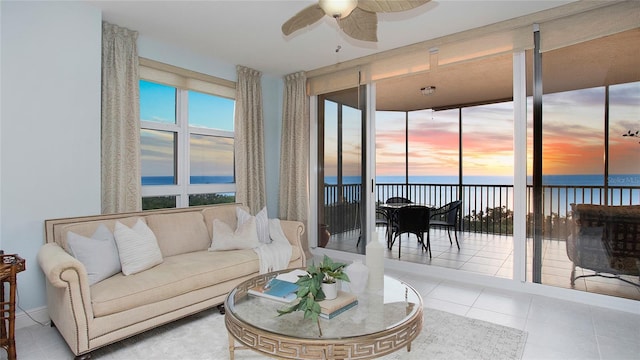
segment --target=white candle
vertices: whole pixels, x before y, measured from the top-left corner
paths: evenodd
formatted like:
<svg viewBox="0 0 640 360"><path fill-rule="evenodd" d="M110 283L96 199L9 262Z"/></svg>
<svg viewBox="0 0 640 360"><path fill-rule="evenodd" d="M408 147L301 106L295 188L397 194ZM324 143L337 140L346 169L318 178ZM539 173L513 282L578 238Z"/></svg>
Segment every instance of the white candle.
<svg viewBox="0 0 640 360"><path fill-rule="evenodd" d="M373 237L366 248L366 264L369 269L369 290L374 290L372 291L381 290L384 286L384 246L379 241L377 232L373 231Z"/></svg>

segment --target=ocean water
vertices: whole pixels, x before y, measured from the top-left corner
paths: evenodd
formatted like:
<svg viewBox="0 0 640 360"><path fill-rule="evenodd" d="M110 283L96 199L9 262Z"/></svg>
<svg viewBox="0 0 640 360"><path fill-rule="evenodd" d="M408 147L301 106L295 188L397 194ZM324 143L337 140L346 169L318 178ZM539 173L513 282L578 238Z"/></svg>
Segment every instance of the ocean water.
<svg viewBox="0 0 640 360"><path fill-rule="evenodd" d="M228 184L234 182L234 176L190 176L190 184ZM143 176L141 179L143 186L150 185L171 185L175 183L175 177L171 176Z"/></svg>

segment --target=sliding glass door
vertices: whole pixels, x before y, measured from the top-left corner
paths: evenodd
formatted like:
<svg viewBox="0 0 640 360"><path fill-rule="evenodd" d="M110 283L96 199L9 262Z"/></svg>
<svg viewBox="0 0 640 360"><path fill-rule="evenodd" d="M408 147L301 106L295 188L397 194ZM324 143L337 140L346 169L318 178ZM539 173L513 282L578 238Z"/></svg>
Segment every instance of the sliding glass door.
<svg viewBox="0 0 640 360"><path fill-rule="evenodd" d="M538 203L539 213L537 222L529 222L529 232L532 236L528 254L528 279L543 284L640 300L637 260L640 255L639 247L625 241L638 236L632 231L640 225L640 138L635 136L640 124L640 63L638 56L638 31L629 31L548 51L543 51L541 57L542 62L541 131L536 135L533 113L528 117L533 120L529 133L532 145L538 136L540 145L528 147L532 158L538 156L542 163L537 170L535 166L529 171L533 179L539 176L540 186L530 186L530 217L535 219L534 202Z"/></svg>
<svg viewBox="0 0 640 360"><path fill-rule="evenodd" d="M336 250L358 253L364 253L366 232L362 231L366 200L365 195L364 166L366 158L366 148L364 92L366 88L360 87L324 94L318 96L318 191L317 195L318 213L318 246Z"/></svg>

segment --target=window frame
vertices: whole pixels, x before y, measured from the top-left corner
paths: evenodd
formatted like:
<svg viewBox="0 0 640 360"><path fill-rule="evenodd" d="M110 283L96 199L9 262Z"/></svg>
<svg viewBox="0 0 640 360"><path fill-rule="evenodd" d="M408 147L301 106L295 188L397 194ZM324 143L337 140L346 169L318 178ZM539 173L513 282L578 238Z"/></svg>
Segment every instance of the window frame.
<svg viewBox="0 0 640 360"><path fill-rule="evenodd" d="M145 129L170 132L175 134L174 157L176 184L170 185L141 185L141 198L169 196L177 198L175 204L176 208L189 207L189 195L208 194L236 193L236 183L216 184L190 184L190 143L191 135L213 136L234 139L234 159L235 157L235 131L230 131L190 126L188 119L188 96L189 90L229 99L235 101L235 82L226 80L161 63L148 59L140 58L139 79L173 87L176 89L176 124L139 120L141 130Z"/></svg>

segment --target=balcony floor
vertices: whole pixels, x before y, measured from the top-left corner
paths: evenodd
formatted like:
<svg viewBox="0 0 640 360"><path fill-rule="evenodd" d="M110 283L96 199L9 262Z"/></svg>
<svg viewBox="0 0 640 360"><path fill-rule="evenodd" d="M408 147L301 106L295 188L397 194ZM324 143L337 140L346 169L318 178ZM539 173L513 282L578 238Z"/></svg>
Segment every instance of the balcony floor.
<svg viewBox="0 0 640 360"><path fill-rule="evenodd" d="M451 245L446 230L432 229L430 235L432 258L418 245L415 235L402 235L401 244L401 257L398 259L398 239L395 243L392 250L386 250L385 254L386 258L409 262L450 268L497 277L512 278L513 250L513 236L496 235L467 232L458 232L460 247L459 252L455 244ZM554 240L543 240L542 259L542 284L571 289L570 276L572 264L567 256L564 241ZM576 279L574 289L584 291L632 299L640 300L640 287L629 284L619 280L596 276ZM333 235L325 248L357 253L358 230ZM377 233L381 242L386 243L384 227L378 227ZM583 275L594 274L592 271L577 267L575 275ZM527 279L531 279L531 257L527 258ZM639 283L638 277L624 276L626 280ZM531 253L531 241L528 240L528 253Z"/></svg>

